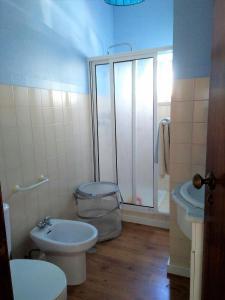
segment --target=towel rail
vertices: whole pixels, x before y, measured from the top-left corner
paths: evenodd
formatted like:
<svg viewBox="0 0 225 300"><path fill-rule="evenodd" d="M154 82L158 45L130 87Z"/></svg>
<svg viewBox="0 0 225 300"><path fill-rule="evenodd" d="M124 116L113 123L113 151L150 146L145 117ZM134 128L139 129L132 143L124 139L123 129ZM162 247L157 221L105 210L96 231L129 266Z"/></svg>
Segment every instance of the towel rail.
<svg viewBox="0 0 225 300"><path fill-rule="evenodd" d="M43 175L41 175L38 179L38 181L28 186L24 186L16 185L14 186L13 191L14 193L18 192L22 192L27 191L34 189L43 184L48 182L49 180L48 178Z"/></svg>

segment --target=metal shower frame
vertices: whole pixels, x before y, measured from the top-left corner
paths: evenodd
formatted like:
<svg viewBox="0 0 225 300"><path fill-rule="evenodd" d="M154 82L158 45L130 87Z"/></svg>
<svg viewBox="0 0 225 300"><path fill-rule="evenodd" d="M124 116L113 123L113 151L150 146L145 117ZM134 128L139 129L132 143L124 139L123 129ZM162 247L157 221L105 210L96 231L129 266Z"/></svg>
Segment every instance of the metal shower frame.
<svg viewBox="0 0 225 300"><path fill-rule="evenodd" d="M154 147L153 160L153 207L147 206L141 206L131 203L124 203L122 207L129 210L154 212L158 212L158 181L156 178L158 175L154 160L157 137L157 125L156 127L157 119L157 57L160 53L172 51L172 46L156 48L142 51L128 52L120 54L109 55L93 57L88 59L89 71L89 80L91 103L92 130L93 150L94 181L100 181L99 158L98 131L97 102L97 95L96 72L96 65L102 65L109 64L110 68L110 95L113 115L115 135L115 144L113 148L115 160L115 174L116 182L118 185L117 162L117 155L116 132L116 123L115 100L115 93L114 70L114 63L132 61L132 78L135 74L135 60L153 58L153 73L154 71L153 80L153 143ZM132 183L132 194L135 195L135 187ZM132 103L134 104L134 92L132 90ZM135 111L134 105L133 105L132 115L134 115ZM136 176L134 171L132 176ZM133 129L135 125L133 121ZM131 133L134 134L134 129Z"/></svg>

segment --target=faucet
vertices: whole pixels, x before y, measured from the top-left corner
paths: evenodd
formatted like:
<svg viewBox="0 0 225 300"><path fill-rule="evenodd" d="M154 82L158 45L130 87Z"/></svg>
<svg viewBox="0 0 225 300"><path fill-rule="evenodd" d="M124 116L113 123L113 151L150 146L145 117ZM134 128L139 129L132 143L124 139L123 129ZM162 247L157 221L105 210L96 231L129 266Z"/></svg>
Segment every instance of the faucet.
<svg viewBox="0 0 225 300"><path fill-rule="evenodd" d="M37 225L37 226L39 229L43 229L47 226L51 226L52 225L50 219L50 218L51 217L48 216L44 217L44 219L40 221Z"/></svg>

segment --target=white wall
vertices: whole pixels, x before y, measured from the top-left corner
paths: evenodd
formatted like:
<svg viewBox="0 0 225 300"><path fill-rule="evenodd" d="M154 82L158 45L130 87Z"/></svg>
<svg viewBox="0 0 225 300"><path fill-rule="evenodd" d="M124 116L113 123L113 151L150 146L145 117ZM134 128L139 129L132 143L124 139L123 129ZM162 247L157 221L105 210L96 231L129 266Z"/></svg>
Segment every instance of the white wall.
<svg viewBox="0 0 225 300"><path fill-rule="evenodd" d="M3 191L3 199L10 204L13 244L13 256L22 257L30 248L29 232L40 219L47 215L55 217L75 218L75 205L73 197L73 188L82 182L92 180L92 152L90 114L90 103L88 95L49 90L0 85L0 179ZM42 174L49 176L49 182L30 192L12 194L12 189L15 184L26 185L36 180Z"/></svg>
<svg viewBox="0 0 225 300"><path fill-rule="evenodd" d="M177 185L183 182L190 180L195 173L199 173L203 176L205 175L206 143L208 111L209 87L209 78L205 77L206 78L201 78L182 80L175 80L174 85L174 89L172 98L171 113L172 124L171 125L171 149L170 156L171 160L170 165L170 186L171 190ZM191 241L182 233L177 224L177 218L176 205L171 199L170 204L171 217L170 222L170 264L177 269L188 269L190 265L190 253Z"/></svg>

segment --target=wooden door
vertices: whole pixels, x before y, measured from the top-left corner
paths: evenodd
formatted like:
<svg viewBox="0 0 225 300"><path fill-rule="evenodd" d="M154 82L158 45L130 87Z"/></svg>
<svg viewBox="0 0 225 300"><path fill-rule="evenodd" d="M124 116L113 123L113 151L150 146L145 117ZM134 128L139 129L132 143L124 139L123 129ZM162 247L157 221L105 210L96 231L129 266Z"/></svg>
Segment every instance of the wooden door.
<svg viewBox="0 0 225 300"><path fill-rule="evenodd" d="M204 234L203 272L202 293L202 300L221 300L225 299L225 0L214 0L214 28L212 54L212 65L210 91L208 130L207 153L207 172L213 172L216 178L216 189L210 190L209 186L206 186L205 213Z"/></svg>
<svg viewBox="0 0 225 300"><path fill-rule="evenodd" d="M13 300L13 294L11 278L8 253L5 225L4 219L3 204L1 190L1 185L0 187L0 299L9 300Z"/></svg>

